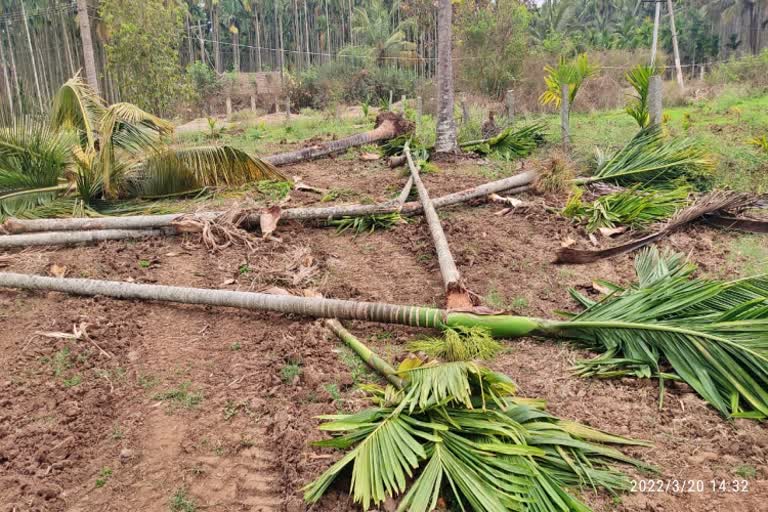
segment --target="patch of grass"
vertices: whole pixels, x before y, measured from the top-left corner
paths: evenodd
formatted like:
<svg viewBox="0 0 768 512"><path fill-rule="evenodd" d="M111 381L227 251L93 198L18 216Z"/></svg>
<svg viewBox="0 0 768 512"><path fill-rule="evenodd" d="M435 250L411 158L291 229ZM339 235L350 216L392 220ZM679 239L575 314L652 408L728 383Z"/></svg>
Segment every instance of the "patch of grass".
<svg viewBox="0 0 768 512"><path fill-rule="evenodd" d="M328 393L338 407L341 405L342 401L341 394L338 387L336 383L328 383L324 385L324 390Z"/></svg>
<svg viewBox="0 0 768 512"><path fill-rule="evenodd" d="M95 482L95 487L99 488L104 487L114 472L110 468L106 468L106 467L100 470L99 475Z"/></svg>
<svg viewBox="0 0 768 512"><path fill-rule="evenodd" d="M230 350L235 351L239 351L243 348L242 347L240 342L235 342L230 345Z"/></svg>
<svg viewBox="0 0 768 512"><path fill-rule="evenodd" d="M158 378L155 376L147 374L139 374L137 381L140 386L145 389L150 389L156 387L158 383Z"/></svg>
<svg viewBox="0 0 768 512"><path fill-rule="evenodd" d="M321 198L321 202L330 202L338 200L348 201L359 197L361 195L359 193L353 190L345 188L335 189L335 188L330 190Z"/></svg>
<svg viewBox="0 0 768 512"><path fill-rule="evenodd" d="M171 512L197 512L197 506L193 499L188 495L188 491L184 487L177 489L173 496L171 496L169 503L169 508Z"/></svg>
<svg viewBox="0 0 768 512"><path fill-rule="evenodd" d="M237 414L239 407L233 400L227 400L224 407L223 411L223 415L225 420L229 420Z"/></svg>
<svg viewBox="0 0 768 512"><path fill-rule="evenodd" d="M115 425L112 430L111 437L115 440L119 440L123 439L124 435L123 431L119 425Z"/></svg>
<svg viewBox="0 0 768 512"><path fill-rule="evenodd" d="M746 463L735 468L734 473L739 476L746 479L753 479L756 477L757 471L755 467Z"/></svg>
<svg viewBox="0 0 768 512"><path fill-rule="evenodd" d="M51 359L51 363L56 377L61 377L66 371L72 367L71 355L71 351L68 347L64 347L55 353Z"/></svg>
<svg viewBox="0 0 768 512"><path fill-rule="evenodd" d="M731 255L729 255L730 261L738 266L740 275L747 276L759 274L765 272L766 265L768 265L768 247L765 246L763 237L759 235L743 235L732 242L731 247Z"/></svg>
<svg viewBox="0 0 768 512"><path fill-rule="evenodd" d="M270 200L275 201L279 201L285 198L289 194L292 189L291 182L281 181L263 180L265 181L259 181L256 185L256 189Z"/></svg>
<svg viewBox="0 0 768 512"><path fill-rule="evenodd" d="M252 272L254 270L246 263L242 264L238 267L238 274L241 275L246 275Z"/></svg>
<svg viewBox="0 0 768 512"><path fill-rule="evenodd" d="M351 350L343 346L339 351L339 356L342 362L348 367L355 385L359 384L363 380L369 380L374 375L369 370L368 366Z"/></svg>
<svg viewBox="0 0 768 512"><path fill-rule="evenodd" d="M191 391L191 382L185 381L180 384L178 388L174 388L164 392L154 395L154 399L157 400L166 401L176 406L190 409L199 405L203 398L203 393Z"/></svg>
<svg viewBox="0 0 768 512"><path fill-rule="evenodd" d="M283 366L280 371L280 376L282 381L287 384L292 383L296 377L302 374L302 367L297 363L293 363L288 363Z"/></svg>
<svg viewBox="0 0 768 512"><path fill-rule="evenodd" d="M80 374L75 374L69 378L63 380L62 382L64 386L68 388L75 387L82 383L82 378Z"/></svg>
<svg viewBox="0 0 768 512"><path fill-rule="evenodd" d="M145 269L149 268L151 264L152 263L148 260L144 259L140 259L137 263L140 268Z"/></svg>

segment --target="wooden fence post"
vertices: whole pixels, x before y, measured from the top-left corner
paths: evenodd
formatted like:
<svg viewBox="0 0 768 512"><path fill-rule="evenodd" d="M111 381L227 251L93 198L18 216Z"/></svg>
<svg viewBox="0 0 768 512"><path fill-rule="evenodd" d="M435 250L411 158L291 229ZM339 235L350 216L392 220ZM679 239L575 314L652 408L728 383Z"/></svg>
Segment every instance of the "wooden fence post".
<svg viewBox="0 0 768 512"><path fill-rule="evenodd" d="M570 111L570 107L569 103L570 99L570 88L568 84L563 84L561 87L561 127L562 143L564 151L568 152L570 144L569 117Z"/></svg>
<svg viewBox="0 0 768 512"><path fill-rule="evenodd" d="M287 95L285 104L286 108L286 120L288 120L290 119L291 111L291 103L290 96L288 96Z"/></svg>
<svg viewBox="0 0 768 512"><path fill-rule="evenodd" d="M416 100L417 102L416 107L417 111L416 124L416 128L417 132L418 132L422 122L423 110L423 101L421 96L418 96Z"/></svg>
<svg viewBox="0 0 768 512"><path fill-rule="evenodd" d="M512 124L514 120L514 91L511 89L506 91L505 99L506 111L506 115L508 122L508 124Z"/></svg>
<svg viewBox="0 0 768 512"><path fill-rule="evenodd" d="M469 124L470 120L470 114L466 99L466 96L462 94L460 98L460 103L462 111L462 122L465 126Z"/></svg>

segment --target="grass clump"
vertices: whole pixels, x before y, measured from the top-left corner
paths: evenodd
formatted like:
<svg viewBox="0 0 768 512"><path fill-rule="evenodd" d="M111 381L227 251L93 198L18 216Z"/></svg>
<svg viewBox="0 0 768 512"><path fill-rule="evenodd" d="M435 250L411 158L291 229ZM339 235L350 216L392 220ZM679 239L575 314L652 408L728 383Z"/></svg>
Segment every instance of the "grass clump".
<svg viewBox="0 0 768 512"><path fill-rule="evenodd" d="M200 404L203 398L203 393L191 391L191 384L188 380L180 384L178 388L175 388L155 395L153 399L157 400L166 401L174 405L188 409L193 408Z"/></svg>
<svg viewBox="0 0 768 512"><path fill-rule="evenodd" d="M280 372L280 376L283 383L292 383L297 377L301 375L302 371L301 366L297 363L288 363L281 368Z"/></svg>
<svg viewBox="0 0 768 512"><path fill-rule="evenodd" d="M169 508L171 512L197 512L197 506L193 499L188 494L187 490L183 487L176 490L176 491L169 501Z"/></svg>
<svg viewBox="0 0 768 512"><path fill-rule="evenodd" d="M454 329L446 329L441 337L430 337L408 343L408 350L415 352L422 352L431 358L443 361L469 361L479 359L492 359L503 349L503 345L493 338L487 329L480 327L458 327Z"/></svg>
<svg viewBox="0 0 768 512"><path fill-rule="evenodd" d="M98 477L95 482L95 487L99 488L104 487L112 475L113 473L112 469L108 468L103 468L99 473Z"/></svg>

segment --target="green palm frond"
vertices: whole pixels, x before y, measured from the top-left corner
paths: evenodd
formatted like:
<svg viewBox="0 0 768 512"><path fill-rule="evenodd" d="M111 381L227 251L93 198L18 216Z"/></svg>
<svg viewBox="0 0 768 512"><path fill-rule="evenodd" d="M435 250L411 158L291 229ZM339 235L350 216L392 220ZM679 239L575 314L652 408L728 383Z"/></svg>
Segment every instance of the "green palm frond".
<svg viewBox="0 0 768 512"><path fill-rule="evenodd" d="M63 180L72 163L70 150L75 141L72 132L53 131L46 124L29 120L18 120L14 126L0 126L0 215L4 216L18 214L25 210L38 207L50 202L68 188Z"/></svg>
<svg viewBox="0 0 768 512"><path fill-rule="evenodd" d="M316 443L320 446L351 450L317 479L305 487L305 500L315 503L347 466L352 465L351 495L367 509L379 504L388 497L404 494L397 510L415 512L433 511L441 496L459 509L492 512L519 510L550 512L566 510L588 512L589 508L568 493L567 488L586 485L613 490L628 489L629 480L614 468L617 462L650 469L605 444L644 444L608 434L571 422L563 422L512 396L513 386L507 377L472 363L431 363L401 372L407 381L404 390L372 388L378 407L353 414L321 417L330 421L319 428L334 434L333 438Z"/></svg>
<svg viewBox="0 0 768 512"><path fill-rule="evenodd" d="M585 225L588 232L593 232L600 228L612 228L618 226L625 226L635 229L641 229L655 223L663 221L674 216L676 212L688 205L691 191L689 187L683 186L670 189L653 189L645 188L635 185L624 190L601 196L591 203L585 203L580 200L583 193L581 188L575 189L562 212L563 215Z"/></svg>
<svg viewBox="0 0 768 512"><path fill-rule="evenodd" d="M52 130L76 130L84 140L83 149L95 147L100 123L106 109L103 99L82 80L78 74L61 86L53 100L50 117Z"/></svg>
<svg viewBox="0 0 768 512"><path fill-rule="evenodd" d="M562 56L556 67L546 66L544 70L547 74L545 77L546 90L540 95L539 101L544 105L553 104L557 107L561 105L562 86L567 84L569 88L569 105L573 105L578 92L585 81L596 74L599 70L598 66L590 63L586 53L578 55L571 63Z"/></svg>
<svg viewBox="0 0 768 512"><path fill-rule="evenodd" d="M493 153L506 160L511 160L524 157L529 155L538 147L544 144L546 133L545 126L541 123L537 123L521 128L516 128L510 127L504 130L496 136L486 140L462 143L461 147L482 154L489 154Z"/></svg>
<svg viewBox="0 0 768 512"><path fill-rule="evenodd" d="M460 327L445 329L442 337L430 337L408 343L408 349L413 352L422 352L431 358L437 359L448 362L453 361L469 361L477 359L492 359L502 350L503 345L492 337L487 329L479 326L473 327Z"/></svg>
<svg viewBox="0 0 768 512"><path fill-rule="evenodd" d="M406 222L399 212L393 212L392 213L376 214L352 217L344 217L329 221L328 224L336 227L336 231L340 234L350 230L356 236L362 233L372 233L377 230L385 230Z"/></svg>
<svg viewBox="0 0 768 512"><path fill-rule="evenodd" d="M688 138L667 139L659 126L650 126L638 132L625 146L610 157L599 159L596 173L586 181L608 180L621 185L640 183L650 184L655 183L667 183L682 177L693 178L700 178L708 176L714 168L714 162L710 155L699 145Z"/></svg>
<svg viewBox="0 0 768 512"><path fill-rule="evenodd" d="M638 284L626 290L618 290L599 302L582 301L588 308L560 327L560 335L574 339L580 344L601 354L596 358L578 363L577 370L580 375L608 377L627 375L648 378L652 377L682 379L723 415L763 418L768 417L768 277L764 275L727 282L690 277L696 267L684 263L680 255L662 255L653 247L637 257Z"/></svg>
<svg viewBox="0 0 768 512"><path fill-rule="evenodd" d="M640 128L645 128L650 123L650 117L648 107L648 95L650 79L657 71L655 67L644 65L637 65L626 74L626 79L635 91L635 94L625 110L638 124Z"/></svg>
<svg viewBox="0 0 768 512"><path fill-rule="evenodd" d="M272 180L287 181L286 177L269 163L230 146L210 146L184 149L171 149L151 155L145 162L140 182L141 195L155 196L200 189L206 187L236 186L255 181Z"/></svg>

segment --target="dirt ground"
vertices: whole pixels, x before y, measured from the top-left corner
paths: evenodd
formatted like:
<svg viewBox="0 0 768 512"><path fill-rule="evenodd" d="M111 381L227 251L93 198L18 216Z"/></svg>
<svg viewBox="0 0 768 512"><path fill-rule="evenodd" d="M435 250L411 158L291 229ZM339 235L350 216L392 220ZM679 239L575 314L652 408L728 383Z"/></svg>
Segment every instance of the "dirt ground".
<svg viewBox="0 0 768 512"><path fill-rule="evenodd" d="M336 459L336 453L311 447L310 442L322 438L315 416L357 409L365 405L355 383L375 379L317 320L233 309L82 297L0 289L0 511L193 511L257 511L304 511L300 488ZM566 345L537 340L517 340L491 365L516 380L522 395L547 399L551 413L619 434L649 440L655 447L626 450L660 469L659 475L633 475L640 479L704 480L703 492L634 492L615 497L585 489L580 495L598 511L653 512L762 511L768 501L768 433L765 424L721 418L684 385L670 386L660 410L656 381L579 379L568 372L570 364L587 355ZM264 242L253 255L238 247L211 255L193 239L171 238L11 253L4 270L40 274L67 272L66 276L242 290L279 287L294 291L313 288L330 297L442 306L442 284L425 221L418 217L391 230L356 237L335 234L333 229L287 222L278 228L282 242ZM594 277L628 283L633 275L630 255L586 266L553 266L554 251L567 239L584 240L583 233L541 208L542 197L524 196L533 206L502 217L495 214L502 208L491 204L457 208L440 213L455 256L470 288L490 304L528 315L551 316L555 310L574 309L567 287L589 288ZM317 187L342 190L339 201L385 200L396 194L406 179L381 163L345 158L293 166L290 173ZM734 234L694 226L661 244L689 254L709 274L732 276L740 262L728 251ZM476 160L440 164L441 172L424 176L433 197L493 179ZM402 344L421 332L414 329L350 322L349 329L389 358L403 357ZM355 510L341 484L312 511ZM712 490L710 481L748 480L747 493ZM295 191L289 204L319 204L319 195ZM49 333L70 333L83 323L88 336L66 340Z"/></svg>

